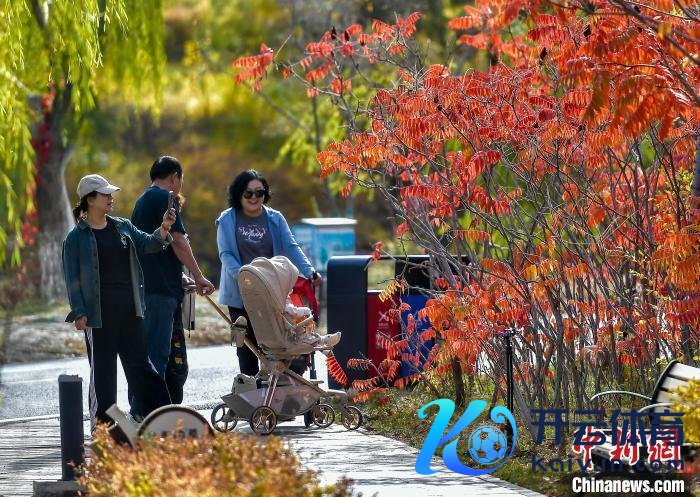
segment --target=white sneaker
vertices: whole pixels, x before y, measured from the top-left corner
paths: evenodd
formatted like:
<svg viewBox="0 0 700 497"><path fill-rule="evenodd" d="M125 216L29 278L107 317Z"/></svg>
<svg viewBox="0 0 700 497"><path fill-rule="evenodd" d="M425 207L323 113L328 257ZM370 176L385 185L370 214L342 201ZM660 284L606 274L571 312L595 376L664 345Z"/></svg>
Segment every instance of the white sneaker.
<svg viewBox="0 0 700 497"><path fill-rule="evenodd" d="M316 345L318 347L331 348L338 344L341 338L341 332L335 332L337 333L328 334L321 337Z"/></svg>
<svg viewBox="0 0 700 497"><path fill-rule="evenodd" d="M315 333L305 334L300 335L297 337L297 341L306 344L310 345L317 348L323 348L328 349L333 347L339 342L341 337L341 332L321 336Z"/></svg>
<svg viewBox="0 0 700 497"><path fill-rule="evenodd" d="M320 336L314 333L308 333L310 334L303 333L305 334L300 334L295 336L295 340L298 342L316 347L320 339Z"/></svg>

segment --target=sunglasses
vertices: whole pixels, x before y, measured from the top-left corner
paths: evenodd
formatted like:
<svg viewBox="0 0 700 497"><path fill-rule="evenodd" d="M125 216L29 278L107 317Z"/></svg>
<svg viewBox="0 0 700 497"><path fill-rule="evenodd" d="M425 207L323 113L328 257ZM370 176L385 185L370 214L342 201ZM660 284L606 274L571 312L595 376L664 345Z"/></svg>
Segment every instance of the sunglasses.
<svg viewBox="0 0 700 497"><path fill-rule="evenodd" d="M245 190L242 195L245 199L251 199L254 195L256 198L260 198L264 197L265 193L265 189L259 189L254 191L250 190Z"/></svg>

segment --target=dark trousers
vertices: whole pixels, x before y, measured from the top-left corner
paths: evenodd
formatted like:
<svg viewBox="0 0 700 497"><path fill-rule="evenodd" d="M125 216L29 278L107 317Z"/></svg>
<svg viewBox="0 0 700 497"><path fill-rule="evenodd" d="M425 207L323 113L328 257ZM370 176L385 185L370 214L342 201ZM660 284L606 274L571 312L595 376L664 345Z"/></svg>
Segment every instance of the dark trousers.
<svg viewBox="0 0 700 497"><path fill-rule="evenodd" d="M238 347L236 350L239 362L240 371L245 374L252 376L256 375L259 371L259 367L258 360L254 353L246 346ZM245 316L248 321L246 335L253 343L257 347L258 343L253 330L251 322L245 310L228 306L229 313L233 323L239 316Z"/></svg>
<svg viewBox="0 0 700 497"><path fill-rule="evenodd" d="M87 329L85 333L88 357L91 368L89 403L92 425L96 421L111 423L111 418L106 414L106 410L117 401L117 356L119 356L130 390L133 394L132 411L135 415L145 416L153 410L171 402L165 381L159 376L149 361L146 346L146 335L142 318L137 318L132 295L124 295L102 295L102 328Z"/></svg>
<svg viewBox="0 0 700 497"><path fill-rule="evenodd" d="M182 302L179 301L173 317L173 326L170 347L170 353L165 372L165 378L173 405L182 403L184 392L184 385L188 376L188 366L186 345L182 317Z"/></svg>
<svg viewBox="0 0 700 497"><path fill-rule="evenodd" d="M144 323L146 328L148 351L149 357L157 372L163 376L166 381L172 404L181 404L184 396L184 385L187 379L189 371L182 315L182 302L173 298L156 295L147 295L146 300L147 305ZM134 397L130 388L128 393L130 401Z"/></svg>

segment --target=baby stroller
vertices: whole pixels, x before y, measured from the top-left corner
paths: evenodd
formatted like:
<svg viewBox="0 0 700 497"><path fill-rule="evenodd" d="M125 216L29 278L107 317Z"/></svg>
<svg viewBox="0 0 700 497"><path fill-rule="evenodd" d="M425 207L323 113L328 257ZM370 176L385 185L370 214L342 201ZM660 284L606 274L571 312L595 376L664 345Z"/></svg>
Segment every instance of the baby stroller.
<svg viewBox="0 0 700 497"><path fill-rule="evenodd" d="M285 257L278 256L270 259L258 258L241 268L237 279L244 304L256 335L258 347L239 333L239 345L245 345L257 356L261 364L261 371L254 377L239 373L235 376L231 393L222 396L223 403L216 406L211 415L212 425L219 431L229 431L234 429L239 420L248 421L253 431L259 434L271 434L278 422L291 421L297 416L309 413L304 419L321 428L329 427L335 420L336 411L331 404L320 402L327 399L338 405L342 424L349 430L357 429L362 423L362 415L356 407L349 405L347 392L339 390L325 390L319 387L321 380L308 380L289 368L292 361L302 355L314 353L317 349L327 354L331 347L314 345L301 340L293 340L291 333L313 321L313 316L295 324L285 317L284 313L286 300L298 277L298 269ZM245 327L245 323L240 323L241 318L234 323L217 307L220 315L226 319L232 327L232 335L236 334L236 328Z"/></svg>

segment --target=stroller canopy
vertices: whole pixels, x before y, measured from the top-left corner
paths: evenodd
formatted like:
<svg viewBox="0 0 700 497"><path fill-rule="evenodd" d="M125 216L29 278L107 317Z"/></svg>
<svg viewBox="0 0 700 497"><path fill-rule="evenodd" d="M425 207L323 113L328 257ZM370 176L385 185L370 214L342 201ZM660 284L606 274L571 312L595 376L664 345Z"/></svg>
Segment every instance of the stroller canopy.
<svg viewBox="0 0 700 497"><path fill-rule="evenodd" d="M287 297L293 288L298 276L298 270L286 257L276 256L270 259L262 258L256 258L249 264L242 266L238 276L238 283L246 310L251 321L258 343L263 351L273 351L287 355L292 358L303 353L307 353L314 350L307 345L289 342L287 335L283 314Z"/></svg>
<svg viewBox="0 0 700 497"><path fill-rule="evenodd" d="M261 281L266 287L272 299L271 303L274 309L280 312L284 310L286 299L293 289L298 277L298 269L293 265L289 259L283 256L276 256L270 259L264 258L255 258L249 265L245 266L246 270L250 271L257 275Z"/></svg>

